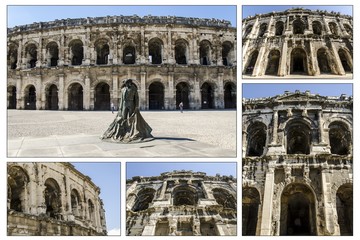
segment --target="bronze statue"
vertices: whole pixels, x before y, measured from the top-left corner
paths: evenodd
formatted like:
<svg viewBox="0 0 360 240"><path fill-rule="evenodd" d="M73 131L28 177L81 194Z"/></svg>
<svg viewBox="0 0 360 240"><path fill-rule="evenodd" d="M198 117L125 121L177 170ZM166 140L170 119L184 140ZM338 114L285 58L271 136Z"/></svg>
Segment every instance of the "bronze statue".
<svg viewBox="0 0 360 240"><path fill-rule="evenodd" d="M139 98L136 85L132 81L132 79L125 80L121 90L119 102L119 107L117 115L114 120L109 126L108 128L101 137L102 140L110 141L114 142L123 143L137 142L153 140L153 136L151 134L152 129L146 122L141 115L139 111Z"/></svg>

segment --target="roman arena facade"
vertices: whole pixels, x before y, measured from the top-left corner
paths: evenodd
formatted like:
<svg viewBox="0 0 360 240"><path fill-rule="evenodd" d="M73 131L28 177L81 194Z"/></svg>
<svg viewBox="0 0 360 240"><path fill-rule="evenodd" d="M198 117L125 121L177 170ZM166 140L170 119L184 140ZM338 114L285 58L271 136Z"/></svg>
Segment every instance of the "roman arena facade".
<svg viewBox="0 0 360 240"><path fill-rule="evenodd" d="M141 17L135 16L111 16L91 18L67 19L36 23L9 28L7 34L7 89L8 99L7 108L12 109L55 110L108 110L112 101L117 107L121 87L125 79L131 78L137 86L140 99L140 109L171 110L177 109L180 102L183 102L184 109L213 109L236 108L236 29L226 20L174 17L163 17L149 16Z"/></svg>

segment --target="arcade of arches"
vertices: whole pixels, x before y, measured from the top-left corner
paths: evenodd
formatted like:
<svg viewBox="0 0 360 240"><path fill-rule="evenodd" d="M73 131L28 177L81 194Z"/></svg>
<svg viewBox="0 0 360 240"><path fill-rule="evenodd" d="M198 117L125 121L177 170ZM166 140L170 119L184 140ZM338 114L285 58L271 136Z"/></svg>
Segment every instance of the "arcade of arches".
<svg viewBox="0 0 360 240"><path fill-rule="evenodd" d="M270 98L244 99L243 104L243 130L242 203L242 235L308 236L315 235L353 235L353 156L352 97L343 95L338 97L330 96L320 96L309 91L303 92L297 91L293 92L285 91L284 93Z"/></svg>
<svg viewBox="0 0 360 240"><path fill-rule="evenodd" d="M127 209L126 224L127 235L132 236L163 236L167 235L186 236L196 236L203 235L207 236L228 235L236 235L236 211L237 207L236 198L236 181L233 177L221 176L212 177L200 172L195 172L182 170L172 172L162 173L161 176L145 177L133 177L133 179L127 181L126 205Z"/></svg>

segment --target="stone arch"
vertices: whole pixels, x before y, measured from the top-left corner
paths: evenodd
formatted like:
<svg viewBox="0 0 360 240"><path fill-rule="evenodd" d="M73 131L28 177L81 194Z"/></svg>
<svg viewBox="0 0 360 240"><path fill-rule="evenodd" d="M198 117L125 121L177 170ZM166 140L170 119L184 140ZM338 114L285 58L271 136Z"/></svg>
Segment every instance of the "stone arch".
<svg viewBox="0 0 360 240"><path fill-rule="evenodd" d="M50 84L52 85L47 86L45 90L46 99L45 108L47 110L57 110L59 109L58 104L59 99L58 98L58 87L54 84Z"/></svg>
<svg viewBox="0 0 360 240"><path fill-rule="evenodd" d="M188 63L188 55L189 57L188 50L189 49L188 47L189 45L187 41L183 39L177 39L175 43L175 60L177 64L182 64L184 65Z"/></svg>
<svg viewBox="0 0 360 240"><path fill-rule="evenodd" d="M224 105L225 109L229 109L236 108L237 106L237 92L235 83L228 81L230 82L226 82L224 86Z"/></svg>
<svg viewBox="0 0 360 240"><path fill-rule="evenodd" d="M308 72L307 59L307 55L304 49L300 48L294 48L291 52L291 57L290 74L307 74Z"/></svg>
<svg viewBox="0 0 360 240"><path fill-rule="evenodd" d="M222 61L224 66L231 66L233 65L234 57L234 49L233 45L230 41L226 41L222 43Z"/></svg>
<svg viewBox="0 0 360 240"><path fill-rule="evenodd" d="M68 110L83 110L83 87L80 83L74 82L75 83L71 83L68 88Z"/></svg>
<svg viewBox="0 0 360 240"><path fill-rule="evenodd" d="M95 221L95 206L92 200L90 199L88 199L87 202L88 212L89 216L89 220L94 223Z"/></svg>
<svg viewBox="0 0 360 240"><path fill-rule="evenodd" d="M149 50L149 57L150 63L155 64L160 64L162 63L163 53L163 43L161 39L155 37L150 40L148 44Z"/></svg>
<svg viewBox="0 0 360 240"><path fill-rule="evenodd" d="M131 43L128 43L124 46L123 51L123 63L126 64L135 64L136 60L136 50L135 46Z"/></svg>
<svg viewBox="0 0 360 240"><path fill-rule="evenodd" d="M340 235L343 236L352 236L353 234L353 188L352 184L348 183L341 185L338 189L336 193L336 201L337 219L340 230Z"/></svg>
<svg viewBox="0 0 360 240"><path fill-rule="evenodd" d="M284 188L281 195L281 203L280 226L280 235L317 235L316 222L316 199L314 194L311 188L304 184L298 183L291 183Z"/></svg>
<svg viewBox="0 0 360 240"><path fill-rule="evenodd" d="M351 154L351 141L352 143L351 133L348 128L347 125L340 121L334 121L329 124L329 141L331 149L331 154L346 155Z"/></svg>
<svg viewBox="0 0 360 240"><path fill-rule="evenodd" d="M7 188L8 194L7 198L8 200L8 208L20 212L24 212L25 210L25 206L29 203L25 202L27 201L27 196L26 189L27 185L29 182L29 176L26 170L19 166L12 166L8 168L8 180L7 184L8 190Z"/></svg>
<svg viewBox="0 0 360 240"><path fill-rule="evenodd" d="M329 63L329 52L324 48L319 48L317 52L317 58L318 66L321 74L322 73L331 73L331 69Z"/></svg>
<svg viewBox="0 0 360 240"><path fill-rule="evenodd" d="M99 65L104 65L108 64L110 49L109 44L107 39L103 39L103 38L97 40L94 45L96 53L96 64Z"/></svg>
<svg viewBox="0 0 360 240"><path fill-rule="evenodd" d="M17 98L16 94L17 96L17 90L15 86L11 85L7 87L7 108L10 109L16 109L17 101L16 96Z"/></svg>
<svg viewBox="0 0 360 240"><path fill-rule="evenodd" d="M164 109L164 92L165 88L163 84L161 82L157 81L153 82L149 85L149 109L152 110L159 110Z"/></svg>
<svg viewBox="0 0 360 240"><path fill-rule="evenodd" d="M225 208L237 209L236 199L228 190L221 188L215 188L211 190L215 199L218 204L223 206Z"/></svg>
<svg viewBox="0 0 360 240"><path fill-rule="evenodd" d="M300 19L296 19L292 22L293 30L293 34L304 34L305 28L306 28L306 24Z"/></svg>
<svg viewBox="0 0 360 240"><path fill-rule="evenodd" d="M274 49L269 52L268 57L267 65L265 73L267 75L278 75L278 71L280 62L280 52L281 51Z"/></svg>
<svg viewBox="0 0 360 240"><path fill-rule="evenodd" d="M257 121L248 126L247 131L247 148L246 155L249 156L262 156L264 153L266 147L267 139L267 127L264 123Z"/></svg>
<svg viewBox="0 0 360 240"><path fill-rule="evenodd" d="M244 38L248 37L252 30L253 26L254 25L248 25L246 28L245 32L244 33L244 37L242 38Z"/></svg>
<svg viewBox="0 0 360 240"><path fill-rule="evenodd" d="M24 109L29 110L36 110L36 89L34 85L30 84L25 87L24 94L24 105L25 103Z"/></svg>
<svg viewBox="0 0 360 240"><path fill-rule="evenodd" d="M260 194L258 190L256 188L252 187L243 187L242 190L242 234L243 236L247 236L256 235L259 219L259 213L261 210L260 204L261 206Z"/></svg>
<svg viewBox="0 0 360 240"><path fill-rule="evenodd" d="M202 40L199 45L199 50L200 64L203 65L211 65L211 53L212 47L211 43L207 40Z"/></svg>
<svg viewBox="0 0 360 240"><path fill-rule="evenodd" d="M185 109L189 109L189 102L190 88L188 83L186 82L181 82L176 85L176 108L179 109L179 105L181 101L183 104L183 108Z"/></svg>
<svg viewBox="0 0 360 240"><path fill-rule="evenodd" d="M284 29L284 22L280 21L277 21L275 25L275 34L276 36L280 36L283 35Z"/></svg>
<svg viewBox="0 0 360 240"><path fill-rule="evenodd" d="M250 76L253 72L255 65L256 64L259 52L258 50L254 50L249 56L245 69L245 74L250 74Z"/></svg>
<svg viewBox="0 0 360 240"><path fill-rule="evenodd" d="M82 65L82 63L84 56L83 42L79 39L73 39L69 44L70 57L71 65Z"/></svg>
<svg viewBox="0 0 360 240"><path fill-rule="evenodd" d="M204 82L201 87L200 92L201 90L201 108L204 109L213 109L214 107L214 95L215 89L212 84L208 82Z"/></svg>
<svg viewBox="0 0 360 240"><path fill-rule="evenodd" d="M313 21L312 24L313 34L318 35L322 35L322 26L321 22L317 21Z"/></svg>
<svg viewBox="0 0 360 240"><path fill-rule="evenodd" d="M342 65L345 72L352 72L353 65L352 62L352 57L350 53L345 49L341 48L338 50L338 54Z"/></svg>
<svg viewBox="0 0 360 240"><path fill-rule="evenodd" d="M198 196L196 188L190 185L182 185L174 188L172 193L173 205L176 206L189 205L196 206L198 201Z"/></svg>
<svg viewBox="0 0 360 240"><path fill-rule="evenodd" d="M47 216L58 219L61 219L61 206L62 208L61 199L61 190L59 185L56 180L52 178L47 178L44 185L45 186L44 195L45 202L46 208L46 212Z"/></svg>
<svg viewBox="0 0 360 240"><path fill-rule="evenodd" d="M13 43L9 43L11 44L8 44L7 64L10 69L15 69L17 68L18 56L18 48L17 44Z"/></svg>
<svg viewBox="0 0 360 240"><path fill-rule="evenodd" d="M71 190L71 208L72 214L76 217L80 217L81 215L81 198L79 193L75 188Z"/></svg>
<svg viewBox="0 0 360 240"><path fill-rule="evenodd" d="M50 41L46 46L46 54L47 66L51 67L58 66L59 54L59 49L58 44L54 41Z"/></svg>
<svg viewBox="0 0 360 240"><path fill-rule="evenodd" d="M109 110L110 108L110 85L105 82L100 82L95 86L94 93L94 110Z"/></svg>
<svg viewBox="0 0 360 240"><path fill-rule="evenodd" d="M293 119L289 121L288 121L286 125L285 130L286 144L287 154L310 154L310 150L312 142L312 134L310 125L305 121L301 119Z"/></svg>
<svg viewBox="0 0 360 240"><path fill-rule="evenodd" d="M346 24L343 24L344 28L349 35L352 35L353 33L352 27L348 24L344 23Z"/></svg>
<svg viewBox="0 0 360 240"><path fill-rule="evenodd" d="M266 23L262 23L259 28L258 37L259 38L263 37L267 29L268 24Z"/></svg>
<svg viewBox="0 0 360 240"><path fill-rule="evenodd" d="M37 45L34 43L28 43L25 47L25 56L26 60L27 68L35 68L36 66L37 60L38 62L37 55Z"/></svg>
<svg viewBox="0 0 360 240"><path fill-rule="evenodd" d="M137 197L134 206L132 207L132 211L136 212L145 210L149 208L150 206L150 205L154 199L156 191L155 189L149 188L144 188L139 191L136 196Z"/></svg>
<svg viewBox="0 0 360 240"><path fill-rule="evenodd" d="M331 34L336 35L338 35L338 27L336 23L334 22L329 22L328 24Z"/></svg>

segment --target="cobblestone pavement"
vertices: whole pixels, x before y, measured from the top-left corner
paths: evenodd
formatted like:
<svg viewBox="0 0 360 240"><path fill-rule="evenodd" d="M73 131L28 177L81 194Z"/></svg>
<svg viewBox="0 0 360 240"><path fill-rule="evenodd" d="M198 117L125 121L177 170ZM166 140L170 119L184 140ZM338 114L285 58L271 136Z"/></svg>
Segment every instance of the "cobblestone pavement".
<svg viewBox="0 0 360 240"><path fill-rule="evenodd" d="M181 113L177 111L141 111L143 117L153 129L152 133L155 138L152 142L133 144L118 144L102 142L98 137L105 131L116 115L108 111L42 111L8 110L8 157L114 157L202 157L236 157L236 111L185 111Z"/></svg>

